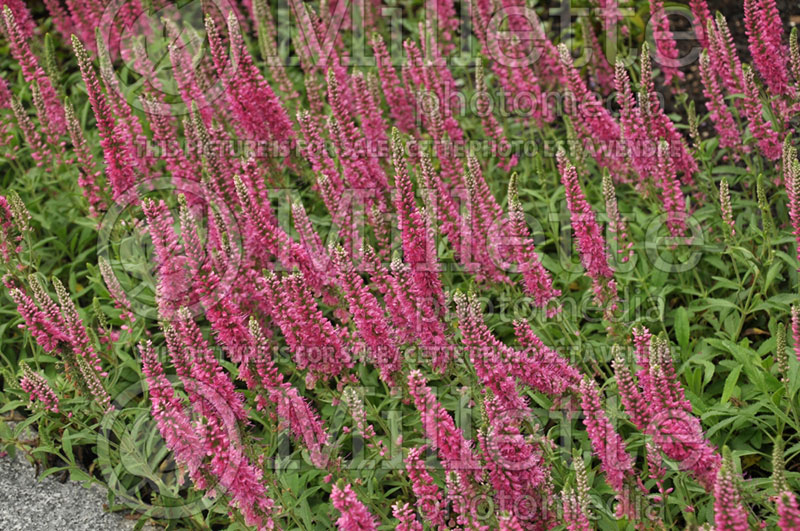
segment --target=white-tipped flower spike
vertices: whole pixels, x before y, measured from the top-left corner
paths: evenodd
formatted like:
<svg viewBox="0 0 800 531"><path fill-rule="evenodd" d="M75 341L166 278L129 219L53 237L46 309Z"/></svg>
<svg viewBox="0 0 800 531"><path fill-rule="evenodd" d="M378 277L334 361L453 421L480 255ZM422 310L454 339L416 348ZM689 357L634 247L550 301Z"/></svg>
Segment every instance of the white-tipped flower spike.
<svg viewBox="0 0 800 531"><path fill-rule="evenodd" d="M725 225L725 238L730 242L736 234L731 200L728 182L727 179L723 178L720 183L719 192L719 199L723 222Z"/></svg>

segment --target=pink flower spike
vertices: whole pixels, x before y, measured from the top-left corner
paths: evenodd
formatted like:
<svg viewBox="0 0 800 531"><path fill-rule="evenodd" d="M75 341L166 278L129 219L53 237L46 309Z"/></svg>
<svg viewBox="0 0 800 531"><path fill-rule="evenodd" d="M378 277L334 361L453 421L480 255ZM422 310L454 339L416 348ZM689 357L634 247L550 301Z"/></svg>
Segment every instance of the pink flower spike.
<svg viewBox="0 0 800 531"><path fill-rule="evenodd" d="M714 497L715 525L717 530L724 531L746 531L750 529L747 510L743 503L737 484L737 479L733 470L733 465L730 455L726 455L719 470L714 488Z"/></svg>
<svg viewBox="0 0 800 531"><path fill-rule="evenodd" d="M582 262L587 274L593 281L593 288L595 295L595 301L606 306L608 314L616 310L617 290L613 278L614 274L608 263L606 243L596 219L595 214L585 197L580 185L575 167L568 161L564 152L560 151L558 155L558 165L562 182L565 187L567 205L571 215L571 223Z"/></svg>
<svg viewBox="0 0 800 531"><path fill-rule="evenodd" d="M80 173L78 183L83 191L84 196L88 202L90 215L97 216L99 212L105 209L105 204L102 193L101 173L96 164L72 105L67 103L65 107L67 126Z"/></svg>
<svg viewBox="0 0 800 531"><path fill-rule="evenodd" d="M622 403L632 422L638 429L643 430L647 428L650 421L650 404L647 403L634 382L633 377L622 354L622 349L616 345L612 350L615 355L612 362L617 382L617 387Z"/></svg>
<svg viewBox="0 0 800 531"><path fill-rule="evenodd" d="M764 156L771 160L778 160L781 156L781 145L779 133L773 129L771 124L766 121L763 115L763 108L760 94L756 85L753 72L749 65L744 65L743 70L744 98L740 101L747 119L753 136L757 141L759 149Z"/></svg>
<svg viewBox="0 0 800 531"><path fill-rule="evenodd" d="M748 39L750 52L753 58L753 62L773 94L780 96L794 96L794 91L788 80L788 72L786 66L786 58L787 54L782 43L783 27L777 12L775 0L744 0L744 15L745 29Z"/></svg>
<svg viewBox="0 0 800 531"><path fill-rule="evenodd" d="M424 520L430 527L444 526L446 517L445 505L441 491L429 473L424 458L425 446L410 448L405 461L406 472L411 482L412 490L416 498L416 503Z"/></svg>
<svg viewBox="0 0 800 531"><path fill-rule="evenodd" d="M700 58L700 70L701 78L704 88L704 95L706 99L706 105L708 109L716 130L720 137L720 145L736 152L741 148L741 140L736 123L726 103L715 72L711 67L709 56L704 50Z"/></svg>
<svg viewBox="0 0 800 531"><path fill-rule="evenodd" d="M442 405L427 385L427 381L420 371L412 370L408 377L409 392L414 399L415 406L420 413L424 433L431 443L432 447L438 451L439 457L447 471L456 471L462 480L468 482L477 477L481 469L480 464L472 450L470 442L464 438L462 431L456 427L452 417Z"/></svg>
<svg viewBox="0 0 800 531"><path fill-rule="evenodd" d="M164 370L150 341L139 345L141 356L142 370L147 382L153 416L155 417L159 430L167 445L175 454L176 458L182 465L187 467L191 478L196 480L205 454L201 441L180 399L175 395L172 385L164 374Z"/></svg>
<svg viewBox="0 0 800 531"><path fill-rule="evenodd" d="M123 321L135 322L135 318L133 312L132 306L124 290L120 284L110 264L104 257L100 257L98 265L103 279L111 297L114 300L115 306L123 311L120 317Z"/></svg>
<svg viewBox="0 0 800 531"><path fill-rule="evenodd" d="M73 34L72 39L73 47L95 117L100 135L105 160L107 165L106 170L108 181L111 186L113 199L118 199L124 194L130 192L135 183L136 177L129 156L129 146L124 143L116 126L111 108L94 71L89 54L81 42Z"/></svg>
<svg viewBox="0 0 800 531"><path fill-rule="evenodd" d="M567 489L563 494L563 504L564 518L566 525L567 531L590 531L593 529L586 515L581 506L578 495L571 489Z"/></svg>
<svg viewBox="0 0 800 531"><path fill-rule="evenodd" d="M346 484L343 490L334 484L331 494L331 500L333 505L342 515L336 520L337 528L341 531L373 531L377 529L375 519L369 512L362 502L360 502L349 484Z"/></svg>
<svg viewBox="0 0 800 531"><path fill-rule="evenodd" d="M508 193L508 201L509 235L512 241L512 254L523 277L525 292L534 298L535 304L540 307L545 308L561 294L560 290L553 288L551 274L545 269L536 253L533 239L528 228L518 191L518 178L515 172L509 180Z"/></svg>
<svg viewBox="0 0 800 531"><path fill-rule="evenodd" d="M711 13L706 0L689 0L689 6L693 16L693 26L698 40L703 48L709 48L709 38L707 32L707 27L708 21L713 20Z"/></svg>
<svg viewBox="0 0 800 531"><path fill-rule="evenodd" d="M793 305L791 308L791 320L792 338L795 352L798 362L800 362L800 307Z"/></svg>
<svg viewBox="0 0 800 531"><path fill-rule="evenodd" d="M0 4L3 10L8 9L16 22L15 23L19 25L19 30L24 38L27 39L31 38L36 28L36 23L33 19L29 10L23 0L0 0Z"/></svg>
<svg viewBox="0 0 800 531"><path fill-rule="evenodd" d="M633 469L630 457L627 453L625 442L615 430L603 409L600 396L596 384L586 377L582 382L580 387L583 412L585 416L584 423L595 453L601 461L601 466L606 475L607 482L620 495L623 491L625 478L633 476Z"/></svg>
<svg viewBox="0 0 800 531"><path fill-rule="evenodd" d="M59 412L59 400L46 378L40 374L33 371L24 361L21 365L23 376L20 380L20 386L24 391L28 393L31 403L32 404L37 401L41 403L44 409L55 413Z"/></svg>
<svg viewBox="0 0 800 531"><path fill-rule="evenodd" d="M781 531L790 531L800 529L800 508L796 496L788 491L778 494L777 506L777 510L779 517L778 525Z"/></svg>
<svg viewBox="0 0 800 531"><path fill-rule="evenodd" d="M392 506L393 516L399 521L396 527L396 531L423 531L423 526L416 518L414 508L407 503L402 504L398 501Z"/></svg>
<svg viewBox="0 0 800 531"><path fill-rule="evenodd" d="M395 383L394 379L395 373L400 370L402 362L402 356L383 310L378 301L369 290L342 248L332 250L335 269L335 274L349 306L350 313L356 325L359 335L369 350L369 358L373 365L379 369L381 379L392 387Z"/></svg>
<svg viewBox="0 0 800 531"><path fill-rule="evenodd" d="M651 23L653 26L653 35L656 45L656 60L660 65L665 77L665 84L670 84L674 77L681 81L684 77L684 73L677 69L680 65L678 60L679 54L676 44L669 26L669 21L662 0L649 0L650 7Z"/></svg>

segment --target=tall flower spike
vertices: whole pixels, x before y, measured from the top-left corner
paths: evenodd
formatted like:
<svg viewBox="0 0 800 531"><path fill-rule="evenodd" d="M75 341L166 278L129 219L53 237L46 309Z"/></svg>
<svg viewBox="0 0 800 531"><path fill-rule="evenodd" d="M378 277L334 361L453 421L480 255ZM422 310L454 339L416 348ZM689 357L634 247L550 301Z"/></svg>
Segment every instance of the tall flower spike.
<svg viewBox="0 0 800 531"><path fill-rule="evenodd" d="M620 106L620 116L621 132L624 141L623 146L626 151L625 155L630 158L633 169L639 174L642 181L650 174L653 163L653 148L654 142L649 133L640 109L636 107L636 102L631 85L630 76L622 61L618 60L615 66L615 87L617 91L617 100ZM619 180L621 176L615 176Z"/></svg>
<svg viewBox="0 0 800 531"><path fill-rule="evenodd" d="M491 104L491 97L487 89L484 75L482 58L478 57L476 65L475 84L476 82L476 108L478 115L481 119L482 125L486 134L493 143L493 153L496 149L496 154L500 161L499 167L505 171L510 171L516 164L517 159L515 155L505 155L511 153L511 147L504 131L502 127L495 118Z"/></svg>
<svg viewBox="0 0 800 531"><path fill-rule="evenodd" d="M484 177L479 161L469 152L466 173L464 179L468 194L468 200L465 224L468 229L468 236L467 241L469 253L473 254L477 267L476 276L478 280L488 279L498 282L511 282L496 263L498 258L502 258L501 247L505 220L502 216L502 211L493 196ZM462 249L465 258L468 254L467 249Z"/></svg>
<svg viewBox="0 0 800 531"><path fill-rule="evenodd" d="M33 293L33 299L15 282L9 277L4 278L4 282L9 291L10 296L17 306L17 310L26 324L18 326L28 330L40 346L48 353L57 353L61 351L61 344L67 344L69 340L68 334L59 308L38 284L38 278L31 274L30 281L30 286ZM71 378L72 365L68 354L64 359L67 378Z"/></svg>
<svg viewBox="0 0 800 531"><path fill-rule="evenodd" d="M744 0L744 16L745 30L749 43L749 48L754 64L774 95L793 95L788 82L788 74L785 61L786 55L781 42L783 34L783 27L776 13L775 0Z"/></svg>
<svg viewBox="0 0 800 531"><path fill-rule="evenodd" d="M229 97L233 97L235 101L228 100L235 113L237 108L236 104L240 105L245 113L240 115L247 130L255 139L263 139L263 133L268 131L268 139L274 142L287 142L294 138L291 123L279 100L254 64L251 56L246 46L237 20L234 13L230 13L227 19L232 61L236 69L234 83L229 89L233 90Z"/></svg>
<svg viewBox="0 0 800 531"><path fill-rule="evenodd" d="M23 0L1 0L0 5L2 6L3 10L8 9L19 28L18 30L25 39L31 38L36 27L36 23L33 19L29 10Z"/></svg>
<svg viewBox="0 0 800 531"><path fill-rule="evenodd" d="M708 21L712 20L712 16L706 0L689 0L689 6L693 16L692 23L698 40L703 48L709 48L709 38L707 32L707 27Z"/></svg>
<svg viewBox="0 0 800 531"><path fill-rule="evenodd" d="M706 106L720 138L720 145L736 152L741 148L741 139L734 119L724 100L724 97L715 72L711 67L708 53L703 51L700 58L700 70L701 78L704 88L704 95L706 99Z"/></svg>
<svg viewBox="0 0 800 531"><path fill-rule="evenodd" d="M377 529L375 519L361 501L360 502L349 484L346 484L342 490L336 485L332 486L331 499L333 505L342 515L336 520L337 528L341 531L352 531L356 530L373 531Z"/></svg>
<svg viewBox="0 0 800 531"><path fill-rule="evenodd" d="M778 370L779 378L786 384L788 384L788 357L787 352L786 329L785 324L783 322L778 323L776 335L776 349L775 360Z"/></svg>
<svg viewBox="0 0 800 531"><path fill-rule="evenodd" d="M611 348L614 356L612 363L617 382L617 387L622 403L630 418L632 423L640 430L645 430L648 426L650 419L649 405L644 398L634 382L629 368L622 354L622 348L617 345Z"/></svg>
<svg viewBox="0 0 800 531"><path fill-rule="evenodd" d="M513 323L515 336L523 349L521 352L513 349L502 349L504 353L508 353L506 360L510 371L517 379L534 389L554 396L558 396L569 390L577 392L581 379L580 372L556 351L546 346L534 332L526 320L518 320Z"/></svg>
<svg viewBox="0 0 800 531"><path fill-rule="evenodd" d="M495 496L499 511L518 512L522 503L536 501L537 506L541 500L541 489L550 478L550 472L541 447L535 440L536 435L532 437L523 435L523 423L526 419L525 413L507 409L496 396L487 398L484 402L487 424L485 428L480 430L478 436L485 464L484 470L495 491ZM545 518L546 510L540 510L535 516Z"/></svg>
<svg viewBox="0 0 800 531"><path fill-rule="evenodd" d="M470 441L464 438L462 430L456 427L453 419L427 385L427 381L419 370L412 370L408 377L409 392L413 398L416 408L420 413L423 431L433 448L437 450L440 459L446 471L456 471L463 482L469 483L480 474L481 466L472 449Z"/></svg>
<svg viewBox="0 0 800 531"><path fill-rule="evenodd" d="M115 71L110 54L101 30L97 27L96 32L97 54L100 77L106 90L107 100L116 118L117 124L116 130L120 140L128 153L128 159L134 166L138 174L147 179L150 175L151 168L156 162L151 149L145 149L148 145L148 139L145 135L140 121L127 101L125 92L119 81L119 74Z"/></svg>
<svg viewBox="0 0 800 531"><path fill-rule="evenodd" d="M720 183L719 192L719 199L723 222L726 226L725 231L726 239L732 239L736 233L729 187L727 179L723 178Z"/></svg>
<svg viewBox="0 0 800 531"><path fill-rule="evenodd" d="M536 253L533 239L528 228L519 194L517 173L513 173L509 181L508 192L508 201L509 235L512 240L512 252L514 260L517 264L518 270L522 274L526 294L532 296L537 306L544 308L553 300L561 294L560 290L553 288L551 275L544 267Z"/></svg>
<svg viewBox="0 0 800 531"><path fill-rule="evenodd" d="M391 385L395 384L394 377L396 372L400 370L402 361L402 355L396 343L395 338L384 312L377 300L369 290L341 247L332 251L336 276L349 306L350 313L356 325L360 337L365 343L369 351L369 358L373 365L380 370L381 379Z"/></svg>
<svg viewBox="0 0 800 531"><path fill-rule="evenodd" d="M788 208L791 228L797 242L797 256L800 261L800 163L798 163L796 150L791 146L787 137L784 147L782 162L785 188L789 199Z"/></svg>
<svg viewBox="0 0 800 531"><path fill-rule="evenodd" d="M128 146L124 145L115 126L113 115L105 95L97 78L88 53L82 43L73 34L72 42L79 66L88 94L90 103L94 112L101 139L101 144L107 166L106 171L108 181L111 186L113 198L118 199L125 193L130 191L131 187L135 184L135 175L129 158Z"/></svg>
<svg viewBox="0 0 800 531"><path fill-rule="evenodd" d="M684 74L677 68L679 65L678 59L679 53L669 26L669 21L662 0L649 0L651 20L653 27L653 37L656 44L657 60L660 64L665 76L665 84L669 84L674 78L681 80L684 78Z"/></svg>
<svg viewBox="0 0 800 531"><path fill-rule="evenodd" d="M7 36L11 53L19 63L24 79L29 83L38 85L46 112L48 122L52 127L55 133L62 134L66 132L66 122L62 105L50 79L31 50L25 35L21 32L16 19L17 14L6 4L3 8L3 18L0 22L0 27ZM30 14L23 4L21 12L30 20Z"/></svg>
<svg viewBox="0 0 800 531"><path fill-rule="evenodd" d="M37 166L42 166L50 162L51 156L51 152L46 146L42 138L25 110L16 98L12 98L11 105L14 114L22 136L29 147L31 157L37 164Z"/></svg>
<svg viewBox="0 0 800 531"><path fill-rule="evenodd" d="M628 237L626 224L619 211L614 185L609 173L603 172L602 188L606 209L606 214L609 223L608 229L613 235L614 246L620 262L625 263L633 256L633 242Z"/></svg>
<svg viewBox="0 0 800 531"><path fill-rule="evenodd" d="M773 488L777 494L778 493L788 490L788 485L785 474L784 442L778 436L774 442L772 464L772 482Z"/></svg>
<svg viewBox="0 0 800 531"><path fill-rule="evenodd" d="M710 492L713 488L719 467L721 458L713 445L705 439L699 419L691 414L691 405L686 399L682 387L675 374L669 350L668 340L664 337L651 337L646 329L634 331L634 340L637 352L637 362L642 368L637 375L643 398L648 406L649 427L648 431L657 447L671 459L678 462L683 469L689 470L698 481Z"/></svg>
<svg viewBox="0 0 800 531"><path fill-rule="evenodd" d="M563 508L565 524L568 531L590 531L592 527L578 500L578 496L572 488L567 488L563 493Z"/></svg>
<svg viewBox="0 0 800 531"><path fill-rule="evenodd" d="M746 531L750 529L748 522L748 514L739 491L730 453L727 449L718 473L714 491L715 501L714 505L715 517L715 525L717 530L732 531Z"/></svg>
<svg viewBox="0 0 800 531"><path fill-rule="evenodd" d="M754 74L749 65L743 65L744 98L740 101L750 129L754 138L757 140L759 149L764 156L771 160L778 160L781 156L781 146L779 133L772 128L771 124L766 121L763 116L762 104L759 92L754 79Z"/></svg>
<svg viewBox="0 0 800 531"><path fill-rule="evenodd" d="M279 429L286 427L296 441L307 448L312 464L320 468L327 467L327 456L323 449L328 445L329 439L319 415L308 401L301 396L297 388L290 384L279 371L272 357L272 348L257 322L252 316L249 323L249 342L240 362L239 378L245 381L248 387L255 391L262 391L266 396L260 396L255 399L258 410L274 405L279 421Z"/></svg>
<svg viewBox="0 0 800 531"><path fill-rule="evenodd" d="M201 441L180 399L176 396L172 386L165 374L152 343L148 340L138 346L141 355L142 371L146 379L151 406L151 410L160 432L168 447L175 455L177 461L188 469L191 478L197 482L200 467L205 455Z"/></svg>
<svg viewBox="0 0 800 531"><path fill-rule="evenodd" d="M745 92L742 82L742 72L743 66L737 52L736 46L726 20L722 14L718 12L715 21L710 20L707 24L707 31L710 41L708 52L712 68L730 94L737 94ZM734 100L735 107L741 110L740 100Z"/></svg>
<svg viewBox="0 0 800 531"><path fill-rule="evenodd" d="M800 363L800 308L796 305L791 306L791 318L792 338L794 349L797 359Z"/></svg>
<svg viewBox="0 0 800 531"><path fill-rule="evenodd" d="M598 164L615 172L625 172L624 160L619 158L616 153L616 148L620 140L621 129L608 110L599 99L597 95L589 91L583 79L574 65L568 48L562 43L558 48L563 73L565 77L571 102L565 103L566 111L573 119L578 135L579 140L585 144L597 160Z"/></svg>
<svg viewBox="0 0 800 531"><path fill-rule="evenodd" d="M670 151L670 145L663 140L658 146L657 165L655 169L654 181L660 192L664 211L666 215L666 223L671 235L675 237L681 236L686 231L686 210L685 199L680 187L680 181L677 177L676 171Z"/></svg>
<svg viewBox="0 0 800 531"><path fill-rule="evenodd" d="M30 85L31 93L31 100L36 111L36 115L39 121L39 127L42 134L50 148L51 151L59 146L59 134L55 131L50 122L47 110L44 104L38 83L34 82ZM61 158L60 153L53 158Z"/></svg>
<svg viewBox="0 0 800 531"><path fill-rule="evenodd" d="M68 101L65 105L65 112L69 134L77 161L80 174L78 182L89 205L90 215L95 216L105 207L102 197L100 178L102 173L97 167L73 107Z"/></svg>
<svg viewBox="0 0 800 531"><path fill-rule="evenodd" d="M107 376L101 366L99 357L93 346L85 329L81 318L74 303L71 299L68 293L58 278L53 278L53 283L59 302L63 319L69 338L70 343L75 352L87 360L92 369L102 376Z"/></svg>
<svg viewBox="0 0 800 531"><path fill-rule="evenodd" d="M441 491L431 476L425 463L424 457L426 446L410 448L405 461L406 472L411 483L411 487L416 499L416 503L425 522L430 526L437 528L445 525L446 513Z"/></svg>
<svg viewBox="0 0 800 531"><path fill-rule="evenodd" d="M398 213L399 226L402 232L402 244L405 262L409 265L417 305L421 315L420 323L422 327L420 338L423 345L429 347L446 344L443 326L441 320L445 307L444 291L438 274L435 268L437 261L436 250L432 236L429 232L427 223L417 206L406 163L403 143L398 130L394 129L392 133L392 159L395 170L395 206Z"/></svg>
<svg viewBox="0 0 800 531"><path fill-rule="evenodd" d="M662 104L662 98L656 90L653 80L649 44L643 42L640 61L640 73L639 110L648 129L650 142L644 145L646 147L657 146L659 141L665 140L670 145L670 156L676 168L683 173L681 181L685 184L692 184L693 176L698 170L697 162L688 150L684 138L667 115ZM654 162L655 151L650 151L649 155Z"/></svg>
<svg viewBox="0 0 800 531"><path fill-rule="evenodd" d="M98 265L107 289L117 308L122 310L120 317L123 321L135 322L135 319L132 309L132 305L109 263L104 257L100 257ZM127 328L127 325L123 325L123 329Z"/></svg>
<svg viewBox="0 0 800 531"><path fill-rule="evenodd" d="M339 375L347 367L352 366L353 362L343 342L343 332L324 316L301 274L291 274L280 279L273 273L268 273L259 280L259 286L273 308L272 317L280 328L290 350L294 355L294 360L300 370L308 369L307 383L311 385L319 378L328 378Z"/></svg>
<svg viewBox="0 0 800 531"><path fill-rule="evenodd" d="M23 375L19 382L21 387L29 396L31 403L40 402L44 409L55 413L59 412L59 400L46 378L40 374L32 370L26 363L22 362L21 367Z"/></svg>
<svg viewBox="0 0 800 531"><path fill-rule="evenodd" d="M793 76L795 80L795 89L800 91L800 46L798 42L798 31L796 26L792 28L790 36L790 63Z"/></svg>
<svg viewBox="0 0 800 531"><path fill-rule="evenodd" d="M501 404L502 408L522 413L527 413L529 408L525 400L516 389L516 383L509 369L503 361L501 353L505 346L495 338L485 324L481 310L480 304L474 294L467 295L457 292L454 296L460 331L465 349L482 385L489 388Z"/></svg>
<svg viewBox="0 0 800 531"><path fill-rule="evenodd" d="M579 183L576 169L567 159L563 152L558 153L558 164L562 182L565 187L567 204L571 214L571 223L583 265L588 275L593 281L593 288L596 302L607 304L608 312L613 312L616 307L617 290L613 277L613 272L608 264L606 244L592 208L586 200Z"/></svg>
<svg viewBox="0 0 800 531"><path fill-rule="evenodd" d="M583 17L581 26L584 37L584 47L591 51L592 55L591 60L591 66L597 85L596 90L599 90L604 96L608 96L614 89L614 70L610 64L594 30L590 17ZM590 44L591 48L587 48Z"/></svg>
<svg viewBox="0 0 800 531"><path fill-rule="evenodd" d="M614 429L603 408L598 389L594 381L584 378L580 386L581 392L582 408L585 416L584 423L595 453L601 461L601 466L606 475L607 482L620 495L623 491L623 484L626 477L632 476L633 470L630 457L627 453L624 441Z"/></svg>

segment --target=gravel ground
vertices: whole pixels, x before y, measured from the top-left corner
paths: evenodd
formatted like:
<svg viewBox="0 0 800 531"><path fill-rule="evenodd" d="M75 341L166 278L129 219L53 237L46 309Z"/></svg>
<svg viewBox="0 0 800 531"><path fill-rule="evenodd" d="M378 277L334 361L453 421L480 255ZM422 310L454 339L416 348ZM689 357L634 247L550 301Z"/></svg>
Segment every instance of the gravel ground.
<svg viewBox="0 0 800 531"><path fill-rule="evenodd" d="M16 458L6 457L0 458L0 531L126 531L134 529L135 521L124 519L122 515L104 512L103 505L106 501L105 493L97 486L87 489L81 483L69 481L62 484L50 476L40 481L35 478L34 469L19 453Z"/></svg>

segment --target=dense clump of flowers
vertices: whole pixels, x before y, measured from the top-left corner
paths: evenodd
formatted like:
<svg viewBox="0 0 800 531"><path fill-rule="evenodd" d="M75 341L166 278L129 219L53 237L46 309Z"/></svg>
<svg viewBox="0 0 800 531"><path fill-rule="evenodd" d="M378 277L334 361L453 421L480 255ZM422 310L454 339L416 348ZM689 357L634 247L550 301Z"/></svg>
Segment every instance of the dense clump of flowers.
<svg viewBox="0 0 800 531"><path fill-rule="evenodd" d="M667 333L686 347L687 325L667 313L682 307L708 324L689 323L692 334L713 324L715 308L699 309L692 298L700 291L721 292L726 283L693 291L691 276L704 283L703 269L684 276L679 291L641 263L654 233L640 230L647 215L665 216L669 242L689 243L690 214L698 213L702 227L723 228L726 257L711 264L739 275L739 253L763 245L750 264L770 273L744 275L763 296L795 278L780 269L794 259L781 251L800 239L800 168L790 133L800 88L800 48L794 31L786 47L775 0L746 0L746 25L753 66L742 63L724 17L713 18L705 0L689 1L702 51L699 71L708 113L698 116L689 100L689 143L657 90L649 46L643 46L638 75L620 60L613 71L602 51L613 47L622 12L616 2L597 0L579 35L589 56L585 68L573 59L565 37L551 41L543 22L519 0L435 0L422 9L432 18L410 28L399 67L380 34L371 39L376 70L353 69L359 51L345 46L359 16L367 33L384 29L380 1L304 3L292 0L288 6L299 27L285 42L266 0L204 11L206 35L186 30L191 21L163 2L128 2L106 28L107 7L97 0L44 2L57 32L70 36L86 95L61 83L74 78L48 35L39 60L36 28L23 2L0 0L3 33L21 84L10 87L0 78L0 147L11 171L9 186L30 193L30 182L60 193L70 163L85 198L77 202L95 219L67 226L95 225L104 239L131 231L148 252L155 282L129 292L108 261L125 260L123 245L86 254L86 235L64 241L59 253L79 263L65 270L46 253L51 212L29 212L13 190L0 197L0 247L5 285L27 335L9 329L14 342L35 348L36 364L14 357L22 377L8 390L35 408L41 430L77 415L75 426L90 426L111 408L111 398L136 372L125 351L141 338L139 352L152 418L178 466L180 489L186 472L198 494L219 500L206 519L215 526L227 517L257 530L281 527L294 518L292 502L322 504L339 529L502 529L592 529L590 479L608 483L617 501L616 516L637 528L675 526L688 477L705 489L705 506L682 509L708 518L713 494L718 529L745 529L750 515L730 462L717 448L725 422L705 433L702 421L713 415L689 392L710 387L707 356L678 366ZM791 391L786 316L800 360L800 312L795 305L768 323L778 350L771 359L762 307L778 312L791 299L771 293L737 321L728 319L708 345L723 367L726 347L757 352L760 362L736 372L730 410L767 386L779 386L771 399L779 408ZM662 0L649 1L654 59L681 104L678 52ZM784 528L797 528L798 511L779 438L791 436L789 423L774 442L772 490L778 514L764 517ZM624 344L636 312L651 305L635 301L638 279L647 290L664 288L657 305L663 335L635 327L630 360ZM548 144L566 139L571 161L560 151L556 163L534 153L519 176L506 173L518 162L512 147L523 133ZM598 478L580 453L565 458L553 438L581 412ZM455 7L467 8L484 55L466 63L455 57L461 30ZM572 230L586 280L559 257L562 230ZM396 466L407 455L389 490L373 489L384 476L360 465L363 459ZM542 207L569 215L569 228L559 215L534 232L525 216L542 216ZM665 518L646 521L636 510L647 497L662 505ZM150 41L131 32L143 32L171 64L173 82L148 55ZM317 469L282 478L289 453ZM55 280L56 301L38 278L52 271L69 280L72 292ZM576 307L587 295L602 307L602 324ZM163 9L164 36L152 36L148 15ZM523 294L513 324L502 319L508 300ZM150 321L134 316L150 292L155 298ZM709 114L718 139L701 138L699 126ZM563 123L546 96L564 95ZM476 120L462 116L462 96L475 106ZM490 97L495 86L509 102L503 109ZM763 224L750 223L756 196ZM415 428L396 438L395 420ZM381 416L394 404L403 411L399 418ZM615 87L618 108L602 104ZM755 191L739 173L758 175ZM247 34L257 30L259 59ZM595 214L594 201L604 202L606 218ZM132 76L114 71L119 64L132 65ZM561 421L534 406L566 413ZM507 211L497 193L508 184ZM770 376L753 386L753 371ZM91 315L78 302L93 299ZM154 345L163 339L165 361Z"/></svg>
<svg viewBox="0 0 800 531"><path fill-rule="evenodd" d="M173 451L181 465L186 467L191 477L196 481L200 480L200 469L204 454L201 441L180 399L176 396L172 385L166 376L152 343L148 341L139 346L143 373L147 381L152 413L157 423L161 434L169 448Z"/></svg>
<svg viewBox="0 0 800 531"><path fill-rule="evenodd" d="M636 374L638 390L619 350L615 355L614 365L618 387L623 403L635 426L652 437L654 444L671 459L678 461L682 469L691 471L695 478L709 490L713 488L721 458L715 448L705 439L699 419L691 414L692 408L675 373L668 341L664 338L653 338L647 328L634 328L634 339L636 362L641 368Z"/></svg>

